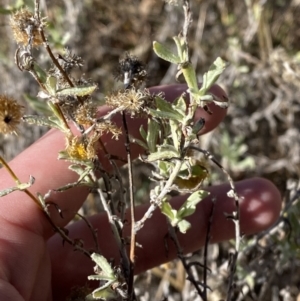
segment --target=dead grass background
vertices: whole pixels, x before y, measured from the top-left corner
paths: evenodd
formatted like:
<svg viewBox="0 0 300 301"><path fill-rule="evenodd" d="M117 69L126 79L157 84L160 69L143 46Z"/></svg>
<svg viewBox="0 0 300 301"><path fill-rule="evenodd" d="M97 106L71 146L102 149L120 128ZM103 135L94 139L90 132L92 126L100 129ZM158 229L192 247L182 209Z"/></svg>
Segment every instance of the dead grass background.
<svg viewBox="0 0 300 301"><path fill-rule="evenodd" d="M191 2L194 20L190 34L191 57L200 78L216 57L220 56L230 63L218 83L228 92L231 103L227 116L221 127L203 139L204 146L212 151L228 169L235 180L253 176L260 176L270 179L281 191L287 211L284 217L289 219L292 232L287 231L287 224L279 224L273 235L269 233L258 241L244 241L245 249L238 274L238 287L244 289L244 295L237 291L234 300L300 300L300 254L299 250L300 236L298 193L300 168L300 10L300 1L279 1L195 0ZM148 86L171 83L175 81L176 68L156 57L151 48L153 40L172 45L171 37L180 31L183 17L181 7L167 6L162 0L118 1L89 0L81 1L64 0L44 1L40 2L43 13L48 16L50 40L59 52L66 45L86 61L81 71L99 84L98 95L99 99L114 87L114 70L120 57L126 51L141 58L148 66ZM24 102L24 92L35 96L39 88L27 73L21 73L13 63L16 46L12 39L7 15L0 15L0 90ZM138 294L146 300L161 300L165 295L170 300L195 300L188 282L183 280L181 266L176 262L164 269L160 268L137 278L140 286ZM224 266L228 259L229 243L211 247L210 263L212 270L210 285L213 291L208 300L221 300L224 296L227 272ZM20 135L16 137L0 137L0 150L9 160L40 136L46 129L22 126ZM137 193L147 198L145 183L141 182ZM139 178L145 179L144 167L138 166ZM14 5L13 1L3 0L3 6Z"/></svg>

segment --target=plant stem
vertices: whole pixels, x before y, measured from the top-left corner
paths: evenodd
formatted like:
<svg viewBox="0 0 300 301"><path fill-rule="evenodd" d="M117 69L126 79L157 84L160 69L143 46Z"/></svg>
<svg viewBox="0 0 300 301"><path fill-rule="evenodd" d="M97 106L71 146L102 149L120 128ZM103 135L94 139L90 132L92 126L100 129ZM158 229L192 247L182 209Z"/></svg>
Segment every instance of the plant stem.
<svg viewBox="0 0 300 301"><path fill-rule="evenodd" d="M17 185L21 184L21 183L16 175L7 163L5 159L1 156L0 157L0 162L9 173L16 183Z"/></svg>
<svg viewBox="0 0 300 301"><path fill-rule="evenodd" d="M62 75L71 87L74 87L74 85L67 74L63 69L56 58L55 57L50 47L47 39L45 36L41 20L40 19L40 13L39 4L39 0L36 0L35 3L35 16L37 19L40 25L39 27L39 31L42 39L44 43L44 47L45 47L50 57L54 64L58 69Z"/></svg>
<svg viewBox="0 0 300 301"><path fill-rule="evenodd" d="M143 226L147 219L149 219L152 215L155 209L161 205L163 199L167 194L172 186L174 181L180 170L183 163L181 160L178 160L168 180L159 195L155 198L150 206L141 219L137 222L136 221L135 229L135 233L142 229Z"/></svg>
<svg viewBox="0 0 300 301"><path fill-rule="evenodd" d="M131 297L133 294L133 285L134 273L135 251L136 240L135 225L135 206L133 188L133 178L132 161L131 157L130 144L128 127L126 119L125 111L122 112L123 123L125 134L125 138L126 140L125 145L127 156L128 169L129 187L130 204L131 226L131 231L130 254L130 271L128 287L128 295Z"/></svg>

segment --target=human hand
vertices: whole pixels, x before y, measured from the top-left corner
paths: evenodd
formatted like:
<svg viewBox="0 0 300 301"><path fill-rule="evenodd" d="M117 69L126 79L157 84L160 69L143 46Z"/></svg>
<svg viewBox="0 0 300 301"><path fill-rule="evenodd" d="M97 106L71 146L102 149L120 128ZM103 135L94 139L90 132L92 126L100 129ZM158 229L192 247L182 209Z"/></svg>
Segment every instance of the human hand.
<svg viewBox="0 0 300 301"><path fill-rule="evenodd" d="M9 301L64 300L73 285L83 285L87 280L87 276L93 273L93 263L81 253L73 251L73 246L62 244L62 240L54 231L42 212L31 199L21 192L15 192L0 199L0 299ZM67 169L68 163L57 160L57 153L64 148L64 136L56 131L50 131L11 162L10 166L22 181L27 182L30 174L36 178L35 184L30 188L31 192L45 194L49 190L76 181L76 174ZM203 246L210 210L212 205L211 197L217 198L211 233L213 243L234 237L234 224L225 218L224 213L231 213L234 209L234 201L226 196L230 186L225 184L208 188L211 194L199 204L195 213L188 219L193 227L184 235L178 235L185 253L195 251ZM275 186L267 180L256 178L236 183L237 192L243 199L240 204L241 222L241 231L245 234L252 234L264 230L277 220L281 206L281 197ZM137 248L135 272L138 273L176 257L176 250L170 245L167 258L163 241L167 230L165 219L157 210L137 236L137 241L143 248ZM88 192L86 188L78 187L62 193L52 194L50 200L58 205L62 211L65 219L61 219L57 212L53 211L52 218L56 225L63 227L71 220L84 201ZM98 229L99 244L102 254L107 258L119 258L118 250L105 215L100 214L90 218L91 223ZM198 117L203 116L207 122L202 132L210 131L222 121L226 111L213 105L210 108L213 114L209 115L202 110L197 111ZM70 236L83 239L86 249L94 247L90 231L82 221L72 224L69 228ZM105 135L106 148L112 153L125 158L124 139L111 140ZM152 92L164 91L167 99L171 100L182 92L182 86L152 87ZM0 169L0 190L15 185L4 169ZM138 119L128 119L131 135L138 137L140 124L145 121ZM136 208L137 220L143 216L148 206L140 206ZM172 200L172 206L179 207L185 199L183 195ZM131 146L133 156L137 157L141 150L136 144ZM109 162L100 153L99 157L105 168L109 168ZM215 87L213 92L222 97L223 91ZM108 109L104 106L99 112L105 114Z"/></svg>

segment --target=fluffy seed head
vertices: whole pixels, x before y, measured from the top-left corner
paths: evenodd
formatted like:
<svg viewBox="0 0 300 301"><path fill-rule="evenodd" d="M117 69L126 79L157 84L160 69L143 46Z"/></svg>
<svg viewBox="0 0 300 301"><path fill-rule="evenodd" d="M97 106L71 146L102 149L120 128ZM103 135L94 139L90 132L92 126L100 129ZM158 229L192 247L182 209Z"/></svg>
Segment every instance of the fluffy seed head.
<svg viewBox="0 0 300 301"><path fill-rule="evenodd" d="M96 116L97 107L90 101L83 102L85 103L79 105L76 109L75 114L74 112L76 122L81 125L89 126L92 125L95 120Z"/></svg>
<svg viewBox="0 0 300 301"><path fill-rule="evenodd" d="M0 95L0 132L4 134L15 133L16 135L17 131L17 127L19 124L21 120L21 118L23 114L23 106L20 105L13 99L4 95Z"/></svg>
<svg viewBox="0 0 300 301"><path fill-rule="evenodd" d="M124 107L124 110L130 113L131 113L132 117L136 113L141 113L144 107L150 103L153 99L153 96L149 93L148 89L143 91L132 88L114 93L106 97L106 104L111 107L116 108L120 107Z"/></svg>
<svg viewBox="0 0 300 301"><path fill-rule="evenodd" d="M11 16L10 22L14 37L17 43L27 45L31 42L33 46L40 46L43 42L39 30L39 28L44 26L44 23L40 24L33 14L27 8L20 10Z"/></svg>

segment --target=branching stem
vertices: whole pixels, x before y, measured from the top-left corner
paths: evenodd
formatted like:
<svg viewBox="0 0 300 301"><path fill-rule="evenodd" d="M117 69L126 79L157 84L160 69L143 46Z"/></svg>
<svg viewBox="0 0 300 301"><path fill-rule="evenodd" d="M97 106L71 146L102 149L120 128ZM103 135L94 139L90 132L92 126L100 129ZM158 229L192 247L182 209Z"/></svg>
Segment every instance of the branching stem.
<svg viewBox="0 0 300 301"><path fill-rule="evenodd" d="M39 0L35 0L35 16L40 24L39 29L40 34L45 47L50 57L54 64L58 69L62 75L71 87L74 87L74 85L67 74L63 69L56 58L55 57L50 47L47 39L45 36L43 28L41 19L40 19Z"/></svg>
<svg viewBox="0 0 300 301"><path fill-rule="evenodd" d="M146 221L146 220L150 218L157 207L161 206L163 198L169 193L171 187L181 168L183 163L182 160L177 160L174 168L168 180L159 195L152 200L152 203L141 219L137 222L136 221L135 229L135 233L142 229Z"/></svg>

